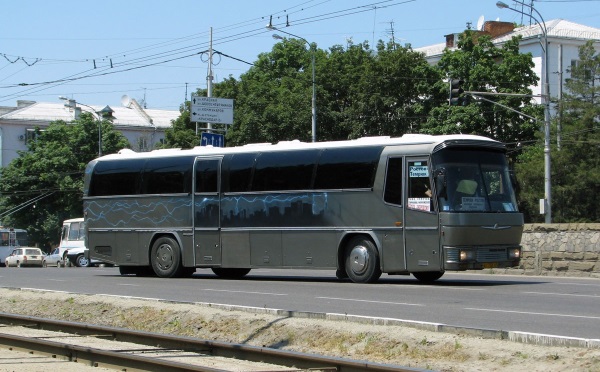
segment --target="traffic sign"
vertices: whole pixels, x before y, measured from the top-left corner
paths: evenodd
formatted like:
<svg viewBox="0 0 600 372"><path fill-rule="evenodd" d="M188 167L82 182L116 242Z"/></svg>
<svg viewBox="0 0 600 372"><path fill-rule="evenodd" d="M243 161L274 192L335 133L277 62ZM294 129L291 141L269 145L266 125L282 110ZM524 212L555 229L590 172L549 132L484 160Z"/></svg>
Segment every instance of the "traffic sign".
<svg viewBox="0 0 600 372"><path fill-rule="evenodd" d="M191 122L201 122L221 124L233 124L233 112L234 100L232 99L197 96L192 94L191 99Z"/></svg>
<svg viewBox="0 0 600 372"><path fill-rule="evenodd" d="M201 146L203 146L224 147L224 135L220 134L204 132L202 132L201 135Z"/></svg>

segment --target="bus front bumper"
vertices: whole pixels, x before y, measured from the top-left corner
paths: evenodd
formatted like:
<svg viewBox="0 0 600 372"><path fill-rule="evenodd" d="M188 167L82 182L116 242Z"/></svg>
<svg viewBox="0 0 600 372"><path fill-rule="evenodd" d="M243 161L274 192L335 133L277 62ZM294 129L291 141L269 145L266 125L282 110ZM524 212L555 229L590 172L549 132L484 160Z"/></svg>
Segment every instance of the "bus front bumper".
<svg viewBox="0 0 600 372"><path fill-rule="evenodd" d="M519 267L522 250L521 246L496 246L474 247L457 247L443 246L444 258L444 269L452 271L477 270L499 268Z"/></svg>

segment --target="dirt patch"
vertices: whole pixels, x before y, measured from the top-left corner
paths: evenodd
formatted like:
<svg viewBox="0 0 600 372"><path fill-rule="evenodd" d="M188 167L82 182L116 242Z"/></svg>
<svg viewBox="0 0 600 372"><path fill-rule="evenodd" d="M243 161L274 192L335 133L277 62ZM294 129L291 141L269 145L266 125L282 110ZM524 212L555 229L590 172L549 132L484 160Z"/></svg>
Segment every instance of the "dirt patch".
<svg viewBox="0 0 600 372"><path fill-rule="evenodd" d="M216 309L203 305L182 304L95 295L75 295L63 293L13 290L0 288L0 311L11 313L163 333L288 350L442 371L577 371L600 371L600 350L577 348L528 345L509 341L484 339L466 335L457 335L419 330L407 327L383 325L368 325L339 321L293 318L231 310Z"/></svg>

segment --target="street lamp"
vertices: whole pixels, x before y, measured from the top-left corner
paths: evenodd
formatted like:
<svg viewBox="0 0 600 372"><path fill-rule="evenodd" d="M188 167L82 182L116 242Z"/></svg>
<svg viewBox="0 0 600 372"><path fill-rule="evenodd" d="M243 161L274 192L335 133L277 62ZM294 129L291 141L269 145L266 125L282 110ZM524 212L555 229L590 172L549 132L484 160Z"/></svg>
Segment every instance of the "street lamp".
<svg viewBox="0 0 600 372"><path fill-rule="evenodd" d="M301 40L305 42L309 47L312 53L312 58L311 62L312 68L312 105L311 103L312 111L312 142L316 142L316 127L317 123L316 110L316 91L315 68L315 56L316 52L312 45L305 39L297 35L278 29L270 24L266 28L272 31L276 30L285 34L292 36ZM281 40L284 38L277 34L273 34L272 38Z"/></svg>
<svg viewBox="0 0 600 372"><path fill-rule="evenodd" d="M102 122L102 118L101 114L112 112L112 109L107 105L103 110L99 111L95 111L95 109L90 106L69 98L60 95L59 99L69 102L65 106L75 109L77 104L84 106L90 109L92 113L96 115L98 123L98 156L101 157L102 155L102 133L101 128Z"/></svg>
<svg viewBox="0 0 600 372"><path fill-rule="evenodd" d="M542 57L543 59L544 77L543 92L542 96L544 104L544 149L545 179L544 183L545 187L544 212L545 216L545 223L551 223L552 219L551 214L551 164L550 141L550 102L549 79L549 67L548 34L545 22L541 14L532 5L516 0L514 1L520 4L529 7L532 11L536 13L539 19L532 15L510 7L501 1L496 2L496 6L501 9L508 9L521 14L531 16L539 25L543 36L542 45L544 53Z"/></svg>

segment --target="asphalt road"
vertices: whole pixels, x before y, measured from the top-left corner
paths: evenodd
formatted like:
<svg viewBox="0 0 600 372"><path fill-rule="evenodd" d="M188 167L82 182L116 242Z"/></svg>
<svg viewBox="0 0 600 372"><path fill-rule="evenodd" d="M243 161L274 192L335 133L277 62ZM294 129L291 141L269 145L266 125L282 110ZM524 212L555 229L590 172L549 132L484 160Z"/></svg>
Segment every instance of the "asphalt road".
<svg viewBox="0 0 600 372"><path fill-rule="evenodd" d="M359 284L337 281L334 271L284 270L254 269L244 280L227 280L216 278L210 270L200 269L190 279L166 279L150 277L120 276L117 268L8 268L0 267L0 287L15 288L30 288L90 294L105 294L189 302L201 302L300 311L334 313L391 318L414 321L440 323L454 326L493 330L516 331L590 339L600 339L600 279L557 277L541 277L447 273L433 285L423 285L411 276L383 276L377 284Z"/></svg>

